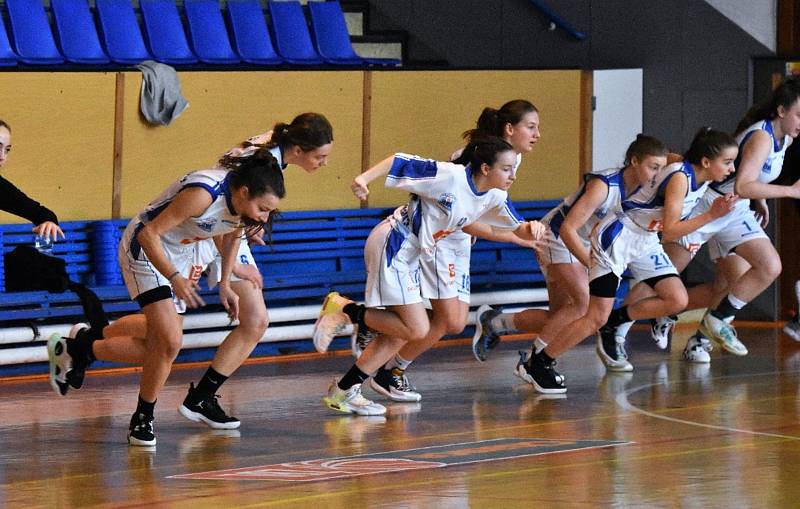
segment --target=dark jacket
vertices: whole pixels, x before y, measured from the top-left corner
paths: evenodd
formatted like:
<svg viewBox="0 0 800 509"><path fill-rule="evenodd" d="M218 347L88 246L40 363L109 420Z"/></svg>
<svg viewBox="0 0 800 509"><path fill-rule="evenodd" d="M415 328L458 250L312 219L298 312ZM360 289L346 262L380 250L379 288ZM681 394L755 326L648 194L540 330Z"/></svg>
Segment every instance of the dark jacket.
<svg viewBox="0 0 800 509"><path fill-rule="evenodd" d="M55 213L29 197L5 178L0 177L0 209L31 221L34 225L38 225L46 221L51 221L58 224L58 219Z"/></svg>

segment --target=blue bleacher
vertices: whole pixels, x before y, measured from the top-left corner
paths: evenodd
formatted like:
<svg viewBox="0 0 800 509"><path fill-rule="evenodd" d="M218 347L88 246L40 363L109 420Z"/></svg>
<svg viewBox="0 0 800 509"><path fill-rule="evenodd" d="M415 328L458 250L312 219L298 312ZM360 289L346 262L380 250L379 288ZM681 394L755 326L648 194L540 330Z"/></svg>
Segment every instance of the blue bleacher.
<svg viewBox="0 0 800 509"><path fill-rule="evenodd" d="M363 258L363 247L369 233L392 209L373 208L336 210L285 212L275 225L272 246L253 246L252 253L264 277L264 295L271 307L316 302L329 291L336 290L357 298L362 298L366 276ZM68 239L54 243L54 254L65 259L70 277L93 288L103 302L107 313L128 313L138 310L136 303L131 301L123 284L117 260L117 243L128 221L122 220L61 223ZM473 292L501 289L524 288L543 284L544 280L535 257L531 251L512 244L502 244L479 240L472 248L471 277ZM79 318L83 312L76 295L69 291L62 294L37 292L0 293L0 322L21 320ZM0 240L3 252L10 252L17 244L30 244L34 238L29 225L0 225ZM558 202L554 201L515 202L518 213L529 219L539 219ZM208 291L204 283L202 293L209 304L218 304L217 291Z"/></svg>
<svg viewBox="0 0 800 509"><path fill-rule="evenodd" d="M18 57L12 48L6 30L4 23L0 23L0 67L5 67L16 66L18 63Z"/></svg>
<svg viewBox="0 0 800 509"><path fill-rule="evenodd" d="M121 64L134 65L152 58L145 45L143 36L136 15L129 0L95 0L101 32L107 52L113 62Z"/></svg>
<svg viewBox="0 0 800 509"><path fill-rule="evenodd" d="M395 59L364 58L359 56L353 48L342 8L338 1L328 1L324 2L309 2L308 6L317 49L320 55L327 63L335 65L361 65L365 64L389 66L399 66L401 62Z"/></svg>
<svg viewBox="0 0 800 509"><path fill-rule="evenodd" d="M67 61L80 64L108 64L110 60L101 47L94 20L87 0L51 0L51 7L62 52Z"/></svg>
<svg viewBox="0 0 800 509"><path fill-rule="evenodd" d="M46 13L40 0L6 0L6 6L8 10L16 52L21 62L38 65L50 65L63 63L64 59L57 49Z"/></svg>
<svg viewBox="0 0 800 509"><path fill-rule="evenodd" d="M217 0L185 0L184 5L191 39L195 53L202 62L213 64L238 64L241 60L234 52L231 46L224 20Z"/></svg>
<svg viewBox="0 0 800 509"><path fill-rule="evenodd" d="M165 64L193 64L199 61L189 47L178 10L173 0L140 0L140 7L143 17L150 50L155 59Z"/></svg>
<svg viewBox="0 0 800 509"><path fill-rule="evenodd" d="M265 17L258 0L232 0L227 3L227 11L233 35L233 42L238 53L245 62L260 65L279 65L284 63L283 59L278 56L272 44Z"/></svg>
<svg viewBox="0 0 800 509"><path fill-rule="evenodd" d="M296 1L269 1L269 10L277 46L277 50L280 55L287 63L299 65L318 65L324 63L312 44L307 22L301 4Z"/></svg>

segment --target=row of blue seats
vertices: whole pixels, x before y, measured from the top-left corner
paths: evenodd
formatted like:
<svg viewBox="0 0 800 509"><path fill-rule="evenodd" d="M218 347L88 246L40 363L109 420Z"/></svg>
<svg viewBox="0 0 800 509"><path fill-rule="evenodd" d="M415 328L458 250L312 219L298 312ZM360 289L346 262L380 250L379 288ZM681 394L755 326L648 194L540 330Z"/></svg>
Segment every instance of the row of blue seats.
<svg viewBox="0 0 800 509"><path fill-rule="evenodd" d="M139 0L146 41L130 0L95 0L96 22L87 0L50 0L57 40L53 35L47 14L40 0L5 0L11 31L7 31L4 24L0 22L0 66L16 66L19 62L36 65L55 65L67 62L76 64L105 65L111 63L129 65L152 59L171 65L195 64L199 62L210 64L301 65L400 65L400 60L363 58L357 55L352 46L341 6L338 1L315 1L308 4L312 30L308 25L302 5L296 1L269 2L272 36L259 0L228 0L226 9L227 25L217 0L185 0L183 5L188 27L188 39L175 0Z"/></svg>
<svg viewBox="0 0 800 509"><path fill-rule="evenodd" d="M272 246L253 248L254 257L263 275L265 297L271 306L315 302L332 289L362 299L366 276L363 257L364 244L369 233L391 210L372 208L336 210L285 212L275 225ZM138 310L136 304L130 300L124 286L116 259L117 243L127 220L109 220L105 221L61 223L68 239L54 244L54 255L66 259L69 276L93 288L101 299L107 313L125 313ZM532 252L514 245L480 241L472 248L471 281L474 292L504 289L527 288L543 284L543 276ZM58 295L41 292L22 292L18 293L0 293L0 322L50 318L80 317L82 312L76 296L69 293ZM9 252L18 244L31 243L33 239L29 225L1 225L0 240L3 252ZM539 219L558 202L552 201L516 202L517 210L526 218ZM205 301L211 304L218 304L217 296L201 281Z"/></svg>

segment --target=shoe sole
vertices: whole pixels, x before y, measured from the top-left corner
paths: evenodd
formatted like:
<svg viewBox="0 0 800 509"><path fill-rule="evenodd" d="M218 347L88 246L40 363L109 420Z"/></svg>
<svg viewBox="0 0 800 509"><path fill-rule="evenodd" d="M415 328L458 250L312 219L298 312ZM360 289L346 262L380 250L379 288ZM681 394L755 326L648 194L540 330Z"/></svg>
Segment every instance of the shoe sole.
<svg viewBox="0 0 800 509"><path fill-rule="evenodd" d="M375 383L374 378L370 378L370 388L374 391L383 396L395 402L412 402L412 403L421 401L421 393L416 397L411 397L406 395L400 396L395 395L381 386L376 382Z"/></svg>
<svg viewBox="0 0 800 509"><path fill-rule="evenodd" d="M525 371L524 367L518 365L513 373L527 383L533 386L536 391L542 394L563 394L567 392L567 388L547 389L542 387L538 385L534 379Z"/></svg>
<svg viewBox="0 0 800 509"><path fill-rule="evenodd" d="M191 410L183 405L181 405L178 410L186 418L194 422L202 422L209 426L210 428L215 429L228 430L240 428L241 421L237 421L228 423L218 423L211 420L199 413Z"/></svg>
<svg viewBox="0 0 800 509"><path fill-rule="evenodd" d="M478 346L481 337L483 333L483 329L480 318L483 313L491 309L491 307L487 305L481 305L476 312L476 317L475 332L472 339L472 351L475 358L480 362L484 362L486 359L486 353L484 352L482 357L478 350Z"/></svg>
<svg viewBox="0 0 800 509"><path fill-rule="evenodd" d="M381 416L386 414L386 410L384 407L382 411L377 410L373 412L355 409L351 407L349 408L342 407L334 403L327 397L323 397L323 403L329 408L336 411L349 414L361 416Z"/></svg>
<svg viewBox="0 0 800 509"><path fill-rule="evenodd" d="M152 441L146 441L138 439L134 437L132 437L129 433L128 437L128 442L130 446L141 447L152 447L156 446L156 441L155 437Z"/></svg>
<svg viewBox="0 0 800 509"><path fill-rule="evenodd" d="M723 341L722 341L712 333L712 331L704 324L706 323L701 323L700 330L704 335L712 340L721 347L721 348L730 353L737 356L746 356L749 352L745 347L745 351L739 351L734 349L730 347Z"/></svg>
<svg viewBox="0 0 800 509"><path fill-rule="evenodd" d="M685 355L681 357L687 362L693 364L710 364L710 358L707 360L702 360L692 359Z"/></svg>
<svg viewBox="0 0 800 509"><path fill-rule="evenodd" d="M65 382L58 382L56 372L58 354L56 352L56 348L61 338L60 334L53 334L48 339L47 346L49 366L49 383L54 392L61 397L65 396L68 390L68 384Z"/></svg>
<svg viewBox="0 0 800 509"><path fill-rule="evenodd" d="M615 372L633 372L633 365L629 362L622 364L618 361L611 359L606 353L601 344L602 339L598 339L596 346L596 351L600 359L603 363L607 370Z"/></svg>

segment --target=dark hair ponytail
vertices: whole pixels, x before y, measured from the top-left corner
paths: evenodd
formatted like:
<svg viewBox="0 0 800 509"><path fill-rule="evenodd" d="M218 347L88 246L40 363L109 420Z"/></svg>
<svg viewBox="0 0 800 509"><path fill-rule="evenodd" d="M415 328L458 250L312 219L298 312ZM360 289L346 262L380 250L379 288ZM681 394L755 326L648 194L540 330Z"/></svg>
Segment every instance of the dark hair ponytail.
<svg viewBox="0 0 800 509"><path fill-rule="evenodd" d="M220 162L222 166L230 170L228 177L229 184L232 189L239 189L246 186L251 197L259 197L269 192L282 199L285 195L285 189L283 173L276 159L271 153L268 147L262 147L251 155L242 157L236 156L225 156ZM268 242L271 243L273 221L280 213L275 209L270 214L266 223L257 222L246 218L242 218L247 236L252 236L263 228L266 233Z"/></svg>
<svg viewBox="0 0 800 509"><path fill-rule="evenodd" d="M769 97L751 107L745 114L738 124L734 135L738 135L756 122L763 120L772 120L778 116L777 110L780 105L787 109L791 107L800 97L800 78L792 76L785 79L775 88Z"/></svg>
<svg viewBox="0 0 800 509"><path fill-rule="evenodd" d="M333 142L333 132L331 124L322 114L309 112L301 114L294 118L290 124L278 123L273 127L273 134L267 146L271 148L278 146L284 147L298 146L304 153Z"/></svg>
<svg viewBox="0 0 800 509"><path fill-rule="evenodd" d="M527 113L538 112L538 109L529 101L522 99L518 99L507 102L498 109L487 107L483 110L477 121L477 128L463 132L461 136L469 142L479 138L485 138L489 136L503 137L506 124L515 125L521 121Z"/></svg>
<svg viewBox="0 0 800 509"><path fill-rule="evenodd" d="M700 164L704 157L710 160L714 159L722 153L726 148L738 146L734 138L730 134L707 127L703 127L698 130L693 139L689 148L684 155L684 159L693 164Z"/></svg>
<svg viewBox="0 0 800 509"><path fill-rule="evenodd" d="M639 133L636 138L629 146L625 154L624 167L630 165L633 157L641 160L648 156L667 156L669 151L665 144L657 138Z"/></svg>
<svg viewBox="0 0 800 509"><path fill-rule="evenodd" d="M482 165L486 164L491 167L496 161L499 153L507 151L512 151L513 147L507 142L500 137L488 136L490 137L480 138L469 142L459 157L452 162L463 165L469 165L473 175L479 172Z"/></svg>

